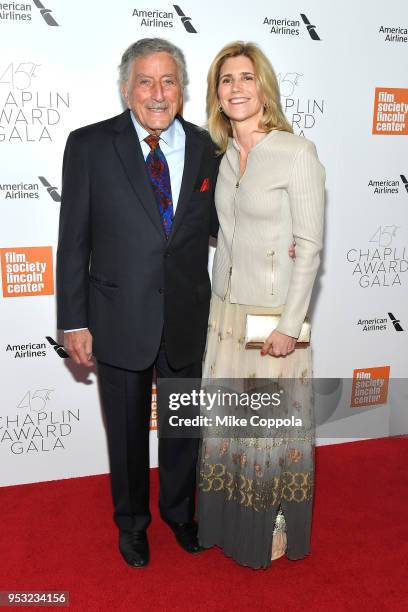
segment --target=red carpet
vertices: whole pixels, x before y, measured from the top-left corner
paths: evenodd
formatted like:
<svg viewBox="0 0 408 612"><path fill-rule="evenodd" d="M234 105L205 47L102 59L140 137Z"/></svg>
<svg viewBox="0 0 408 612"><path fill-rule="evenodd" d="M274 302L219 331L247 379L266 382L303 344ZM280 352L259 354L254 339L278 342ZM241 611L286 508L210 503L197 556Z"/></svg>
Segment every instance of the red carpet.
<svg viewBox="0 0 408 612"><path fill-rule="evenodd" d="M1 551L0 590L70 590L70 610L99 611L201 610L205 611L254 610L404 610L408 609L408 438L393 438L317 448L316 491L311 556L295 563L282 558L269 569L256 571L238 566L218 550L211 550L193 558L178 548L171 532L160 520L157 513L157 471L152 474L153 521L149 530L152 558L149 568L134 571L125 565L117 550L117 532L111 520L111 504L108 476L98 476L0 489Z"/></svg>

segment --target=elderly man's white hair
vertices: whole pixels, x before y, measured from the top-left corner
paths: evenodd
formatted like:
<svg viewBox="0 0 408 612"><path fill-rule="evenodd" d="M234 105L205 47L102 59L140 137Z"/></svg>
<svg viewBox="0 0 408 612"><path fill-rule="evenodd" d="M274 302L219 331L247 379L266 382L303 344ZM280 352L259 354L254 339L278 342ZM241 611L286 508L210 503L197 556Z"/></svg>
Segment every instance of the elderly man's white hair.
<svg viewBox="0 0 408 612"><path fill-rule="evenodd" d="M154 53L165 52L172 56L176 63L178 69L180 84L183 89L188 85L188 78L185 57L182 51L176 46L167 40L160 38L145 38L137 41L128 47L123 54L119 68L120 80L125 82L129 79L131 67L133 60L139 57L145 57Z"/></svg>

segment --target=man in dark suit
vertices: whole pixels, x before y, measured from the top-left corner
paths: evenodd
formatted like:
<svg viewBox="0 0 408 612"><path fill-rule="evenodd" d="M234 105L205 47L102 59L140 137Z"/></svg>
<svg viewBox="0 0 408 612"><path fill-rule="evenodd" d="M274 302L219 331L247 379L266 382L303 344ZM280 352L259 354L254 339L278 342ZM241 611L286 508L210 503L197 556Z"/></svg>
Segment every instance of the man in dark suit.
<svg viewBox="0 0 408 612"><path fill-rule="evenodd" d="M125 51L120 68L121 88L128 110L118 116L74 131L69 135L64 156L62 200L57 265L58 328L65 330L64 345L76 363L90 366L93 354L98 361L98 375L107 428L115 522L119 528L119 548L127 563L134 567L143 567L149 562L149 550L146 531L151 519L149 507L149 424L153 368L159 378L199 378L206 337L210 295L210 284L207 268L209 235L216 233L217 225L213 197L215 178L218 164L213 145L207 132L185 121L179 114L187 79L184 57L179 49L167 41L155 38L139 40ZM198 440L161 438L159 442L160 512L175 534L180 545L189 552L199 552L196 526L193 520Z"/></svg>

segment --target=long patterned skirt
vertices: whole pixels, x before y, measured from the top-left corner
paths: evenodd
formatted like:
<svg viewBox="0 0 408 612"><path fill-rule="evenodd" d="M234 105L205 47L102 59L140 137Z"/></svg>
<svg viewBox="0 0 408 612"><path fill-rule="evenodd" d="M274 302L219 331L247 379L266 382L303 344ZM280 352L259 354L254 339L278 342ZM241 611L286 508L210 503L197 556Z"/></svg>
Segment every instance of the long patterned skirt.
<svg viewBox="0 0 408 612"><path fill-rule="evenodd" d="M304 426L297 431L266 429L255 437L213 437L213 430L203 431L199 462L198 522L200 544L206 548L217 545L240 564L254 568L265 568L271 566L271 561L285 554L290 559L301 559L309 553L312 509L314 458L313 399L311 384L311 346L298 347L289 356L277 358L267 355L262 357L259 350L246 350L244 344L246 314L274 314L277 310L229 303L229 295L225 301L213 294L211 302L208 336L203 379L234 379L247 380L265 379L278 380L287 391L290 406L286 405L286 410L301 420Z"/></svg>

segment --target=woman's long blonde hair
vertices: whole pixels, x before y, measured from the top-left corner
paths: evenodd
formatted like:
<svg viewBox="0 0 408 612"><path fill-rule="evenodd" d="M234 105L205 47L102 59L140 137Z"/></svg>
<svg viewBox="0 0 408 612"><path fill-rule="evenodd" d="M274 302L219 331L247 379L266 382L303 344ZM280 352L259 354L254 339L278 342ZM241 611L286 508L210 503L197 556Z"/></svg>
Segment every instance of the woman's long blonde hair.
<svg viewBox="0 0 408 612"><path fill-rule="evenodd" d="M293 133L293 129L284 114L281 105L279 87L276 75L271 64L263 52L252 42L235 41L223 47L214 59L210 67L207 79L207 107L208 127L211 138L217 146L220 154L224 153L228 145L228 137L232 137L232 129L230 120L224 113L219 110L218 90L219 78L222 65L227 58L242 56L248 57L253 63L257 87L264 106L264 112L259 127L261 131L269 132L275 129Z"/></svg>

